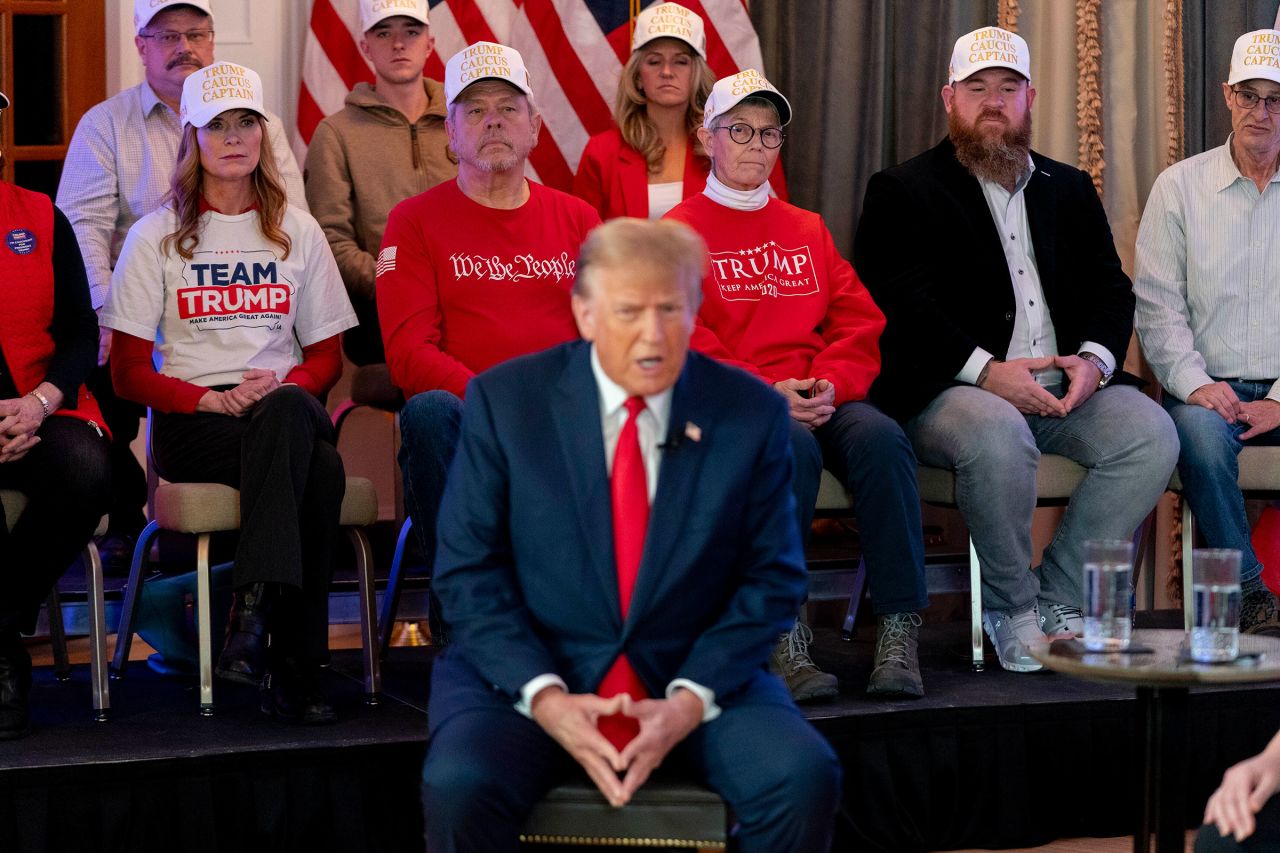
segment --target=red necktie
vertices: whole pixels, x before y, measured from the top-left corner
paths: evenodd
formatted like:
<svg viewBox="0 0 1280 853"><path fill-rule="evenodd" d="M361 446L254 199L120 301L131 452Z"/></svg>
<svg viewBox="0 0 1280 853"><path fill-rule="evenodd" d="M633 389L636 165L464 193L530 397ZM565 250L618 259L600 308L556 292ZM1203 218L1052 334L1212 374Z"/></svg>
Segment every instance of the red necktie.
<svg viewBox="0 0 1280 853"><path fill-rule="evenodd" d="M614 456L611 484L615 561L622 618L625 622L643 552L649 514L647 479L638 437L637 418L646 407L643 397L633 396L625 401L628 417L620 433ZM620 655L606 674L596 693L606 698L625 692L635 700L648 697L647 691L624 655ZM598 728L619 751L638 733L639 723L633 718L618 714L598 719Z"/></svg>

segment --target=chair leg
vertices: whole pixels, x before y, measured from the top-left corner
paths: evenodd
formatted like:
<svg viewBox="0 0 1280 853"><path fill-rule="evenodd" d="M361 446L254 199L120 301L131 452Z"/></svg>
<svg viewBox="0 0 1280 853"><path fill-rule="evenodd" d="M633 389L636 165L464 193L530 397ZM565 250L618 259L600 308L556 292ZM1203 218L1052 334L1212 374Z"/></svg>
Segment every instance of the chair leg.
<svg viewBox="0 0 1280 853"><path fill-rule="evenodd" d="M65 627L61 606L60 597L56 585L50 590L46 603L47 616L49 627L50 637L55 664L55 675L58 681L65 682L70 680L71 667L69 660Z"/></svg>
<svg viewBox="0 0 1280 853"><path fill-rule="evenodd" d="M114 677L122 678L127 667L132 638L132 629L139 597L143 570L152 541L160 529L158 523L153 520L148 523L139 536L132 558L130 570L117 629L117 638L111 670Z"/></svg>
<svg viewBox="0 0 1280 853"><path fill-rule="evenodd" d="M406 517L399 533L378 619L379 633L379 654L385 656L388 651L400 599L404 554L407 542L412 529L412 518Z"/></svg>
<svg viewBox="0 0 1280 853"><path fill-rule="evenodd" d="M91 539L85 550L88 607L89 613L90 668L94 719L100 722L108 720L110 706L109 685L107 675L106 627L103 570L99 551Z"/></svg>
<svg viewBox="0 0 1280 853"><path fill-rule="evenodd" d="M980 672L984 670L982 613L982 591L980 566L976 549L970 536L969 545L971 612L971 623L972 667L975 672Z"/></svg>
<svg viewBox="0 0 1280 853"><path fill-rule="evenodd" d="M1195 533L1194 528L1194 518L1185 494L1182 497L1182 596L1184 615L1184 630L1189 633L1192 629L1194 622L1193 581L1193 554Z"/></svg>
<svg viewBox="0 0 1280 853"><path fill-rule="evenodd" d="M197 584L196 597L199 659L200 711L201 716L211 716L214 710L213 701L213 670L211 633L210 533L200 533L197 540Z"/></svg>
<svg viewBox="0 0 1280 853"><path fill-rule="evenodd" d="M857 613L865 590L867 574L865 557L861 557L856 568L848 607L841 633L842 639L846 641L852 641Z"/></svg>
<svg viewBox="0 0 1280 853"><path fill-rule="evenodd" d="M348 526L347 531L355 552L360 606L361 642L365 689L365 701L369 706L378 704L381 684L379 648L377 644L379 637L376 607L376 593L373 574L373 561L370 545L363 530Z"/></svg>

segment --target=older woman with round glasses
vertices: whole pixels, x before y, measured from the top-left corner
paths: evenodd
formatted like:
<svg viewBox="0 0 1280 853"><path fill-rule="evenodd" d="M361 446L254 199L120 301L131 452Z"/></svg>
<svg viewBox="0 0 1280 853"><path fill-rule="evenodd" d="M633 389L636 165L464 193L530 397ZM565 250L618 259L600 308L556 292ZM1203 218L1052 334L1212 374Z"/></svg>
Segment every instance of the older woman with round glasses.
<svg viewBox="0 0 1280 853"><path fill-rule="evenodd" d="M777 162L791 115L790 102L757 71L748 70L715 83L698 136L713 163L704 192L683 202L667 215L693 227L707 242L711 263L692 347L751 372L772 385L789 403L795 467L792 484L802 536L807 537L824 465L843 481L853 497L878 625L876 655L868 693L923 696L916 649L920 619L916 612L927 604L915 459L901 427L865 400L880 367L878 343L885 319L847 261L839 255L821 217L770 196L767 178ZM799 621L776 647L770 666L785 679L796 701L835 695L835 677L818 670L807 653L810 631Z"/></svg>
<svg viewBox="0 0 1280 853"><path fill-rule="evenodd" d="M572 191L597 209L604 220L623 216L657 219L681 201L702 190L711 164L696 132L703 122L703 106L716 79L706 60L705 22L696 13L676 3L660 3L641 12L634 21L632 52L621 73L614 106L615 127L592 137L583 152ZM772 177L773 190L782 198L787 197L780 169Z"/></svg>

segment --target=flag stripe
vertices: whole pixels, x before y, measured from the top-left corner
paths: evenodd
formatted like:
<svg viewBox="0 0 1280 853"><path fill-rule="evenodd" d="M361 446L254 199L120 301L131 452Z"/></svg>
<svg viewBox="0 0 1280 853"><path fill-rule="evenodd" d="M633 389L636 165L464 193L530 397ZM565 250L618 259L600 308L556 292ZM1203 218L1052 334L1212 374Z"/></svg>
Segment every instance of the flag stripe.
<svg viewBox="0 0 1280 853"><path fill-rule="evenodd" d="M372 82L373 76L347 25L334 9L329 0L315 0L311 22L311 28L347 89L353 89L358 82Z"/></svg>
<svg viewBox="0 0 1280 853"><path fill-rule="evenodd" d="M554 82L562 88L584 127L607 126L612 119L611 110L600 94L565 33L559 15L549 0L525 0L524 8L529 24L540 44ZM523 46L517 45L518 49L524 54Z"/></svg>

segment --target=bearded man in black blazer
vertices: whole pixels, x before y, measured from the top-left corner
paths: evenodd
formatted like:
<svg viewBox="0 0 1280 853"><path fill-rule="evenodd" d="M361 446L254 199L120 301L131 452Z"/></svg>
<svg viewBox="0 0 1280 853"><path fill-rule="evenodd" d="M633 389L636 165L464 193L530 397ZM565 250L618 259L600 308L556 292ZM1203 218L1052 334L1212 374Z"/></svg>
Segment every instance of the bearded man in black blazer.
<svg viewBox="0 0 1280 853"><path fill-rule="evenodd" d="M871 178L855 242L855 268L888 319L881 341L882 371L871 391L871 400L902 422L921 463L956 471L958 500L982 565L984 623L1004 669L1021 672L1040 669L1026 646L1036 640L1081 634L1083 543L1089 539L1128 539L1162 494L1177 458L1177 435L1161 408L1137 389L1140 381L1120 370L1131 337L1134 303L1130 281L1121 268L1103 208L1088 174L1030 151L1031 109L1035 97L1026 42L1014 33L989 26L962 36L956 43L942 99L948 116L949 136L931 150ZM1031 520L1036 500L1036 472L1041 452L1068 456L1088 470L1037 570L1032 572Z"/></svg>

